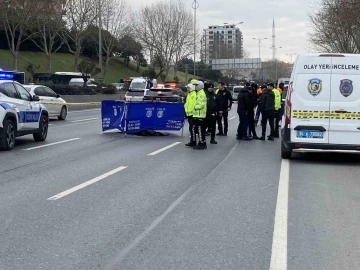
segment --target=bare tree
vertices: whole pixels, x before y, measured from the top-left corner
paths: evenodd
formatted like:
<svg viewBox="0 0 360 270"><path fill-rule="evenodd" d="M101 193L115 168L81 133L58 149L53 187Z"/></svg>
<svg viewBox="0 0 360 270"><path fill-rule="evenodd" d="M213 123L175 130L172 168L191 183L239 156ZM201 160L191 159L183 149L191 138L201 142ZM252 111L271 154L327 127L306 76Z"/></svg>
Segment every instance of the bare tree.
<svg viewBox="0 0 360 270"><path fill-rule="evenodd" d="M194 51L194 42L196 42L192 34L194 30L193 23L193 17L191 13L187 11L181 6L175 6L175 8L180 8L180 9L177 15L174 19L174 27L178 32L174 34L177 36L178 40L173 59L174 63L174 80L177 76L178 68L178 63L182 60L190 56Z"/></svg>
<svg viewBox="0 0 360 270"><path fill-rule="evenodd" d="M107 68L110 61L115 55L121 55L127 48L130 44L119 44L119 41L126 36L131 34L131 28L130 26L132 17L130 8L125 0L102 0L102 23L103 21L102 49L103 51L101 53L104 65L103 73L102 76L105 77ZM99 40L95 38L95 41L98 45ZM121 48L121 51L116 51L114 50Z"/></svg>
<svg viewBox="0 0 360 270"><path fill-rule="evenodd" d="M37 1L35 0L2 0L0 3L0 20L4 30L10 51L13 57L13 65L14 69L17 69L20 46L24 41L28 39L30 35L26 36L25 32L31 29L31 19L34 13L38 12Z"/></svg>
<svg viewBox="0 0 360 270"><path fill-rule="evenodd" d="M187 55L188 53L189 37L184 38L184 35L188 37L191 31L189 27L192 21L192 17L181 0L172 0L170 1L162 1L143 7L136 15L136 20L135 29L139 40L146 50L150 52L151 63L156 63L160 69L156 76L157 77L164 72L167 78L172 62L174 64L174 59L178 58L179 61L182 55ZM182 28L183 24L186 27Z"/></svg>
<svg viewBox="0 0 360 270"><path fill-rule="evenodd" d="M74 70L76 72L79 61L82 49L83 41L90 34L89 28L94 22L97 16L97 0L68 0L64 9L65 13L66 29L60 33L63 40L67 46L70 53L71 53L75 56L74 63Z"/></svg>
<svg viewBox="0 0 360 270"><path fill-rule="evenodd" d="M60 33L65 30L64 27L65 27L63 19L63 5L59 4L59 0L48 0L43 2L41 6L41 11L35 14L33 30L37 33L35 35L31 33L28 36L34 43L36 46L44 52L47 58L47 71L51 73L52 65L52 56L61 48L64 43L63 39L61 39ZM40 6L41 2L37 4Z"/></svg>
<svg viewBox="0 0 360 270"><path fill-rule="evenodd" d="M321 0L317 9L317 11L310 15L312 30L310 34L310 40L314 50L321 51L339 53L360 53L360 20L358 15L360 12L360 2L357 0Z"/></svg>

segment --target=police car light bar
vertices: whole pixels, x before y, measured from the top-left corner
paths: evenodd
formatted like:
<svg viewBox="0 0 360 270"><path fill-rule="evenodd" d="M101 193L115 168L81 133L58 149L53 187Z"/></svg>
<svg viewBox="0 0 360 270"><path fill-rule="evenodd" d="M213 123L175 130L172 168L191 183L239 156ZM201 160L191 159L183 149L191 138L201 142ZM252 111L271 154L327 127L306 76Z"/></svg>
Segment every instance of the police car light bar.
<svg viewBox="0 0 360 270"><path fill-rule="evenodd" d="M1 79L4 80L10 79L10 80L14 78L14 75L12 74L4 73L0 73L0 81Z"/></svg>

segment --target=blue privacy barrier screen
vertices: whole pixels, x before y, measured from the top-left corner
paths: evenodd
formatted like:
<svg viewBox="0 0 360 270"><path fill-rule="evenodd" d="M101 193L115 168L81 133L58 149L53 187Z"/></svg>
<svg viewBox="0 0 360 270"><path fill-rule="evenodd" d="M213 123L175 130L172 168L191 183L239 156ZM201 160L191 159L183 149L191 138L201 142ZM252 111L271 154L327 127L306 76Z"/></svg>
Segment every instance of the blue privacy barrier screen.
<svg viewBox="0 0 360 270"><path fill-rule="evenodd" d="M106 100L102 102L101 110L102 122L102 130L104 131L114 129L118 129L122 132L125 132L125 101Z"/></svg>
<svg viewBox="0 0 360 270"><path fill-rule="evenodd" d="M103 131L116 128L123 132L130 134L145 130L164 131L177 131L182 129L184 124L184 119L185 119L183 103L171 103L149 102L134 102L126 103L119 101L102 101L102 108ZM118 108L122 104L125 114L118 113L115 115L114 108Z"/></svg>

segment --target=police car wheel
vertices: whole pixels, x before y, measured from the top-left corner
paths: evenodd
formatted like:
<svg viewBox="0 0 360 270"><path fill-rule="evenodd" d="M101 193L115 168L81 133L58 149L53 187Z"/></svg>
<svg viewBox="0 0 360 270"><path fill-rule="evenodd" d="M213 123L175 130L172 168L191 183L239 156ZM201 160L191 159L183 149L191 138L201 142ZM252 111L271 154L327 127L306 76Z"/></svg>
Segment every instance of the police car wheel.
<svg viewBox="0 0 360 270"><path fill-rule="evenodd" d="M39 142L41 141L45 141L47 137L48 131L48 126L49 120L47 116L46 115L42 115L40 119L39 127L39 131L38 132L33 134L33 136L34 140Z"/></svg>
<svg viewBox="0 0 360 270"><path fill-rule="evenodd" d="M1 134L0 143L0 149L3 150L11 150L15 145L16 131L16 127L15 123L11 120L6 120L4 121L3 130L3 134Z"/></svg>
<svg viewBox="0 0 360 270"><path fill-rule="evenodd" d="M283 142L281 142L281 155L282 159L291 159L292 154L292 150L285 147L285 146Z"/></svg>
<svg viewBox="0 0 360 270"><path fill-rule="evenodd" d="M67 110L65 106L63 106L60 113L60 117L59 115L58 118L60 120L65 120L67 116Z"/></svg>

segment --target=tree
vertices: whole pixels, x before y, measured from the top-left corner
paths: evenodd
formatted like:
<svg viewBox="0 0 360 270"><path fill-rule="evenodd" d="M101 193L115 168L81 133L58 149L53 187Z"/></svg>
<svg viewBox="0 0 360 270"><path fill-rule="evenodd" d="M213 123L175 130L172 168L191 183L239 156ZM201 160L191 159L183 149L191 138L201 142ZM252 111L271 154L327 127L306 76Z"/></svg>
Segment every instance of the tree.
<svg viewBox="0 0 360 270"><path fill-rule="evenodd" d="M84 39L90 34L89 27L95 21L97 14L97 5L98 1L94 0L68 0L64 7L64 11L66 24L66 28L61 33L62 38L68 48L69 52L75 56L74 63L74 71L76 71L82 50L83 43Z"/></svg>
<svg viewBox="0 0 360 270"><path fill-rule="evenodd" d="M312 30L310 34L310 39L313 49L317 51L322 51L336 53L360 53L360 19L358 15L360 11L360 2L357 0L321 0L319 8L314 13L310 15Z"/></svg>
<svg viewBox="0 0 360 270"><path fill-rule="evenodd" d="M41 5L41 12L34 14L34 26L33 30L38 34L35 35L29 32L28 36L34 43L38 48L44 52L47 58L47 71L51 73L52 65L52 56L62 48L64 41L60 37L61 31L64 31L63 11L57 3L57 0L49 0Z"/></svg>
<svg viewBox="0 0 360 270"><path fill-rule="evenodd" d="M31 29L31 25L32 21L31 19L34 14L39 11L38 2L42 1L30 0L3 0L0 6L0 21L3 27L6 37L10 51L13 57L13 65L14 69L17 69L19 50L20 50L20 46L24 41L28 39L30 35L27 36L25 35L27 30Z"/></svg>
<svg viewBox="0 0 360 270"><path fill-rule="evenodd" d="M131 10L127 4L126 0L101 0L102 8L101 6L102 14L102 26L104 30L102 37L102 50L101 54L103 59L104 66L103 73L103 77L105 76L106 72L109 62L116 54L120 54L128 48L125 44L119 44L120 40L131 33L130 21L131 17ZM99 39L96 40L98 45ZM123 51L119 51L120 47Z"/></svg>
<svg viewBox="0 0 360 270"><path fill-rule="evenodd" d="M151 64L157 63L160 71L155 75L157 77L164 72L167 78L171 66L175 61L175 59L180 60L183 55L186 55L189 46L188 39L190 29L188 27L189 23L192 22L192 16L181 0L171 0L170 2L167 0L148 5L140 9L140 11L136 13L136 18L135 29L138 39L146 50L150 53ZM185 34L186 38L183 37Z"/></svg>
<svg viewBox="0 0 360 270"><path fill-rule="evenodd" d="M89 78L89 75L94 76L100 73L101 72L99 68L93 63L83 59L77 67L77 71L78 69L82 74L84 82L84 88Z"/></svg>

